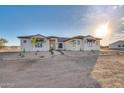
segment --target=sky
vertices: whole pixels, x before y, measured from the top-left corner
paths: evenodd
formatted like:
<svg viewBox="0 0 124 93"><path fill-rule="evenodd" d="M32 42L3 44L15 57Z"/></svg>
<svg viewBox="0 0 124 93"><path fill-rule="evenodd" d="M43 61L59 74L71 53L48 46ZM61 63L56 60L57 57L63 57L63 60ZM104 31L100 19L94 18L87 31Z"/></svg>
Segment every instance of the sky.
<svg viewBox="0 0 124 93"><path fill-rule="evenodd" d="M2 6L1 4L0 9L0 38L4 38L8 40L9 41L7 45L11 46L12 45L20 45L19 39L17 38L18 36L29 35L39 34L47 36L52 36L50 35L57 36L66 37L70 37L78 35L91 35L97 37L102 38L101 45L107 45L118 40L124 40L124 6L119 6L114 5L110 6L105 6L101 5L99 6L91 5L93 6L89 5L75 6L77 5L71 6L53 6L55 5L49 6L42 6L44 5L36 6L13 6L15 5L7 6Z"/></svg>

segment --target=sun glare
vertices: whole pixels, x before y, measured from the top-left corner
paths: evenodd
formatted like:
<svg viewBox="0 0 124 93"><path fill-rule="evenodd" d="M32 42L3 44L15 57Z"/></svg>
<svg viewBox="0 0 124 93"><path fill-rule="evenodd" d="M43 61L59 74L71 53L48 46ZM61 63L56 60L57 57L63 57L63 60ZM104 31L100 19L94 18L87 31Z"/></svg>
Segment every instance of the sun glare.
<svg viewBox="0 0 124 93"><path fill-rule="evenodd" d="M106 22L106 23L99 25L96 29L94 33L96 37L103 38L109 35L110 31L109 26L109 22Z"/></svg>

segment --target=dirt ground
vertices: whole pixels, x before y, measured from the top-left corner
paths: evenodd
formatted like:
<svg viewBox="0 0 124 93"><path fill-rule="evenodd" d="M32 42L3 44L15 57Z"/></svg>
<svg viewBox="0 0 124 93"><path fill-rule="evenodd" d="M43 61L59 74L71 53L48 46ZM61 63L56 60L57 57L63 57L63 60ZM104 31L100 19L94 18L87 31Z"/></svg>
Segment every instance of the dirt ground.
<svg viewBox="0 0 124 93"><path fill-rule="evenodd" d="M7 47L0 49L0 53L3 52L14 52L12 51L16 52L19 52L20 50L20 48L12 48L10 47L6 48Z"/></svg>
<svg viewBox="0 0 124 93"><path fill-rule="evenodd" d="M30 87L39 88L77 88L98 87L96 88L103 87L124 87L124 57L123 53L117 52L118 51L110 52L99 52L101 53L95 52L80 52L64 51L64 55L62 55L56 52L54 56L51 56L49 52L41 52L36 55L32 52L33 53L26 53L24 58L21 58L19 53L0 53L0 60L1 58L0 65L0 87L13 87L26 88Z"/></svg>
<svg viewBox="0 0 124 93"><path fill-rule="evenodd" d="M99 56L95 66L94 67L93 72L92 70L92 75L94 79L96 79L99 83L101 87L108 88L124 88L124 52L120 50L119 51L115 50L117 51L106 51L105 53L105 51L101 53L101 55Z"/></svg>

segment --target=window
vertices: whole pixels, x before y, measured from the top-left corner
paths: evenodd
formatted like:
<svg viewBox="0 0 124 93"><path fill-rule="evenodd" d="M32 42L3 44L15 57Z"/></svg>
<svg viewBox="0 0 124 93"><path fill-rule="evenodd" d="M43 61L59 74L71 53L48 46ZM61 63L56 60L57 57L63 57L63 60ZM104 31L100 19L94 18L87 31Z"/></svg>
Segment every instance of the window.
<svg viewBox="0 0 124 93"><path fill-rule="evenodd" d="M89 47L93 46L92 45L92 42L87 42Z"/></svg>
<svg viewBox="0 0 124 93"><path fill-rule="evenodd" d="M121 47L121 45L118 45L118 47Z"/></svg>
<svg viewBox="0 0 124 93"><path fill-rule="evenodd" d="M42 48L43 46L44 40L39 38L37 38L33 41L35 41L34 45L35 43L35 48Z"/></svg>
<svg viewBox="0 0 124 93"><path fill-rule="evenodd" d="M77 44L78 45L80 45L80 41L78 39Z"/></svg>
<svg viewBox="0 0 124 93"><path fill-rule="evenodd" d="M71 42L73 43L73 47L76 47L76 41L74 40Z"/></svg>
<svg viewBox="0 0 124 93"><path fill-rule="evenodd" d="M87 40L87 43L89 47L91 47L93 43L92 40Z"/></svg>
<svg viewBox="0 0 124 93"><path fill-rule="evenodd" d="M61 43L59 43L58 46L58 48L63 48L63 44Z"/></svg>
<svg viewBox="0 0 124 93"><path fill-rule="evenodd" d="M26 43L27 41L28 40L23 40L23 43Z"/></svg>
<svg viewBox="0 0 124 93"><path fill-rule="evenodd" d="M35 46L37 48L42 48L43 47L42 42L38 42Z"/></svg>

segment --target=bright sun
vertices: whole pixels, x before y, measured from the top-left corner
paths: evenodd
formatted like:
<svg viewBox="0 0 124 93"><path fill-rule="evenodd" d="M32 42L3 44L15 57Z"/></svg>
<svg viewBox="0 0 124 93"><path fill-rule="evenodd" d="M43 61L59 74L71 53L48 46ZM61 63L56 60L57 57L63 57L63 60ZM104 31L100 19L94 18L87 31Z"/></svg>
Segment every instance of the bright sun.
<svg viewBox="0 0 124 93"><path fill-rule="evenodd" d="M109 22L107 22L98 26L94 33L96 37L103 38L109 35L110 31L109 26Z"/></svg>

